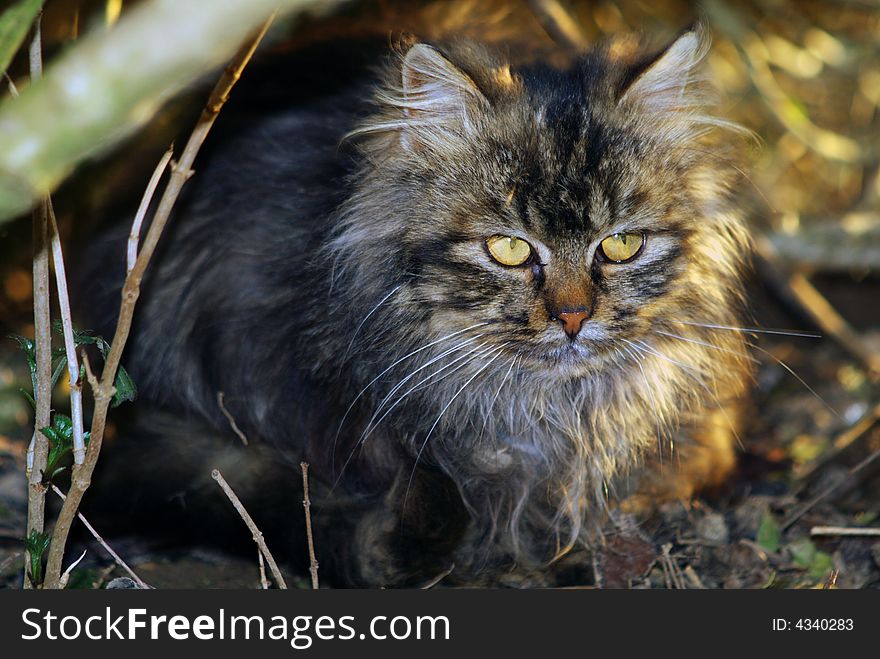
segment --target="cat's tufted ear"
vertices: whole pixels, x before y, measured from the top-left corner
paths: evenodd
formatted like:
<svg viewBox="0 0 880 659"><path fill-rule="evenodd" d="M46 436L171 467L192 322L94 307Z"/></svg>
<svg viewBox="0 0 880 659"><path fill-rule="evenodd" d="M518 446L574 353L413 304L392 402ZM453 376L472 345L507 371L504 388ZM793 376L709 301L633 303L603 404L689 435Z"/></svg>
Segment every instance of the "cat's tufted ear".
<svg viewBox="0 0 880 659"><path fill-rule="evenodd" d="M465 135L472 127L476 113L488 106L488 102L471 77L457 67L433 47L420 43L412 46L406 53L403 59L401 73L401 93L400 105L404 116L402 138L404 145L413 149L435 146L443 146L449 139Z"/></svg>
<svg viewBox="0 0 880 659"><path fill-rule="evenodd" d="M662 113L693 109L706 101L704 79L701 69L701 63L709 48L709 38L705 27L700 23L681 35L660 53L636 65L633 70L620 100L621 104L634 103L642 109Z"/></svg>

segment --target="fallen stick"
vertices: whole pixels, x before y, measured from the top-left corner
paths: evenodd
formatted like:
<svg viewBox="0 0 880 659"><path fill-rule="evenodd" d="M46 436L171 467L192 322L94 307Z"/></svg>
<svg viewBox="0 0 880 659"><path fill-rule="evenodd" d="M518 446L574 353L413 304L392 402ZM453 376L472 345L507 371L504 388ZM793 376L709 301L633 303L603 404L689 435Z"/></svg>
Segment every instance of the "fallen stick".
<svg viewBox="0 0 880 659"><path fill-rule="evenodd" d="M316 559L313 536L310 510L311 504L309 494L308 468L309 464L306 462L301 462L301 467L303 479L303 490L304 494L303 505L305 514L308 548L310 563L309 569L311 576L312 589L319 589L318 572L318 563Z"/></svg>
<svg viewBox="0 0 880 659"><path fill-rule="evenodd" d="M880 528L843 527L827 526L816 526L811 528L810 533L811 536L834 536L857 537L880 537Z"/></svg>
<svg viewBox="0 0 880 659"><path fill-rule="evenodd" d="M271 572L276 583L280 589L287 589L286 583L272 555L267 546L262 533L235 493L224 478L218 469L213 469L211 476L220 486L236 510L251 532L254 540L269 566Z"/></svg>

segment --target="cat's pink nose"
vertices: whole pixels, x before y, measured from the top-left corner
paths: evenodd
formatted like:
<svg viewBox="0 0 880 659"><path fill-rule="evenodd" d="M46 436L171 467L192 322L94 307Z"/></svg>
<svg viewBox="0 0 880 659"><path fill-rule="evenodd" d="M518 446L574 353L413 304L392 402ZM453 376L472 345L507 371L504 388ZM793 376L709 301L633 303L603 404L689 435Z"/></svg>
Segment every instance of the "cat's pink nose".
<svg viewBox="0 0 880 659"><path fill-rule="evenodd" d="M588 315L585 310L578 310L574 311L567 311L556 313L556 318L562 322L564 331L572 339L576 337Z"/></svg>

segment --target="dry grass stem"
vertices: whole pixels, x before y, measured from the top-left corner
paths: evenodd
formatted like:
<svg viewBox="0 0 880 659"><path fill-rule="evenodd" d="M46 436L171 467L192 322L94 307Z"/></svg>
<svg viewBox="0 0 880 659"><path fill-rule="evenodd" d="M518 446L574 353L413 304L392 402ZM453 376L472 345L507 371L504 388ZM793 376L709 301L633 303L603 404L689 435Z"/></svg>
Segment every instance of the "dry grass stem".
<svg viewBox="0 0 880 659"><path fill-rule="evenodd" d="M223 391L218 391L217 396L218 405L221 411L228 421L232 430L245 446L248 446L249 442L246 436L237 424L234 418L225 406L224 401L225 395Z"/></svg>

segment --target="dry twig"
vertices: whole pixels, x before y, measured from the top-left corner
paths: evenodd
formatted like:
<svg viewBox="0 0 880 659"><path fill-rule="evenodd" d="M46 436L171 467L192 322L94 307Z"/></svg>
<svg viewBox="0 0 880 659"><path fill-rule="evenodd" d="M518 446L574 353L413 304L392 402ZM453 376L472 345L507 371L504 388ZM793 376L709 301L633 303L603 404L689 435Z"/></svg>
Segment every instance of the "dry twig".
<svg viewBox="0 0 880 659"><path fill-rule="evenodd" d="M248 439L241 429L240 429L232 415L225 406L224 401L225 395L223 391L217 391L217 400L219 408L228 421L233 431L239 438L245 446L249 445Z"/></svg>
<svg viewBox="0 0 880 659"><path fill-rule="evenodd" d="M137 258L138 246L142 224L153 198L156 189L173 155L173 143L161 158L150 179L143 195L130 230L127 248L127 275L134 268Z"/></svg>
<svg viewBox="0 0 880 659"><path fill-rule="evenodd" d="M847 527L827 526L816 526L811 528L810 533L811 536L835 536L858 537L880 537L880 528Z"/></svg>
<svg viewBox="0 0 880 659"><path fill-rule="evenodd" d="M251 532L254 540L269 566L271 572L277 584L280 589L287 589L286 583L273 557L266 544L262 533L256 525L254 521L241 502L222 475L219 470L214 469L211 474L212 478L218 483L236 510Z"/></svg>
<svg viewBox="0 0 880 659"><path fill-rule="evenodd" d="M94 538L107 552L112 557L116 564L124 570L138 585L141 589L151 589L153 588L142 580L125 562L100 535L82 514L78 511L77 516ZM53 484L52 489L62 500L66 499L65 495Z"/></svg>
<svg viewBox="0 0 880 659"><path fill-rule="evenodd" d="M59 307L61 316L69 379L74 463L78 465L83 463L85 456L85 448L83 424L82 386L74 336L71 310L61 240L51 199L47 197L47 207L51 233L51 243Z"/></svg>
<svg viewBox="0 0 880 659"><path fill-rule="evenodd" d="M257 553L259 569L260 581L262 589L266 590L269 589L269 584L266 575L265 567L265 563L262 552L258 547Z"/></svg>
<svg viewBox="0 0 880 659"><path fill-rule="evenodd" d="M91 479L101 448L116 375L131 328L134 311L140 292L140 284L176 201L184 185L193 173L192 166L201 146L214 123L233 86L256 49L274 18L274 13L253 37L240 49L215 86L178 162L172 166L172 171L134 266L126 277L122 290L122 300L116 329L94 397L95 405L88 449L84 463L75 467L72 474L70 490L58 518L50 545L46 571L46 587L57 588L59 584L63 555L70 529L83 496L90 485Z"/></svg>
<svg viewBox="0 0 880 659"><path fill-rule="evenodd" d="M311 506L309 491L308 469L309 465L307 462L301 462L301 466L303 481L303 488L304 494L303 505L305 513L306 527L310 565L309 569L311 576L312 589L319 589L318 570L318 563L316 559L313 536L310 510Z"/></svg>

